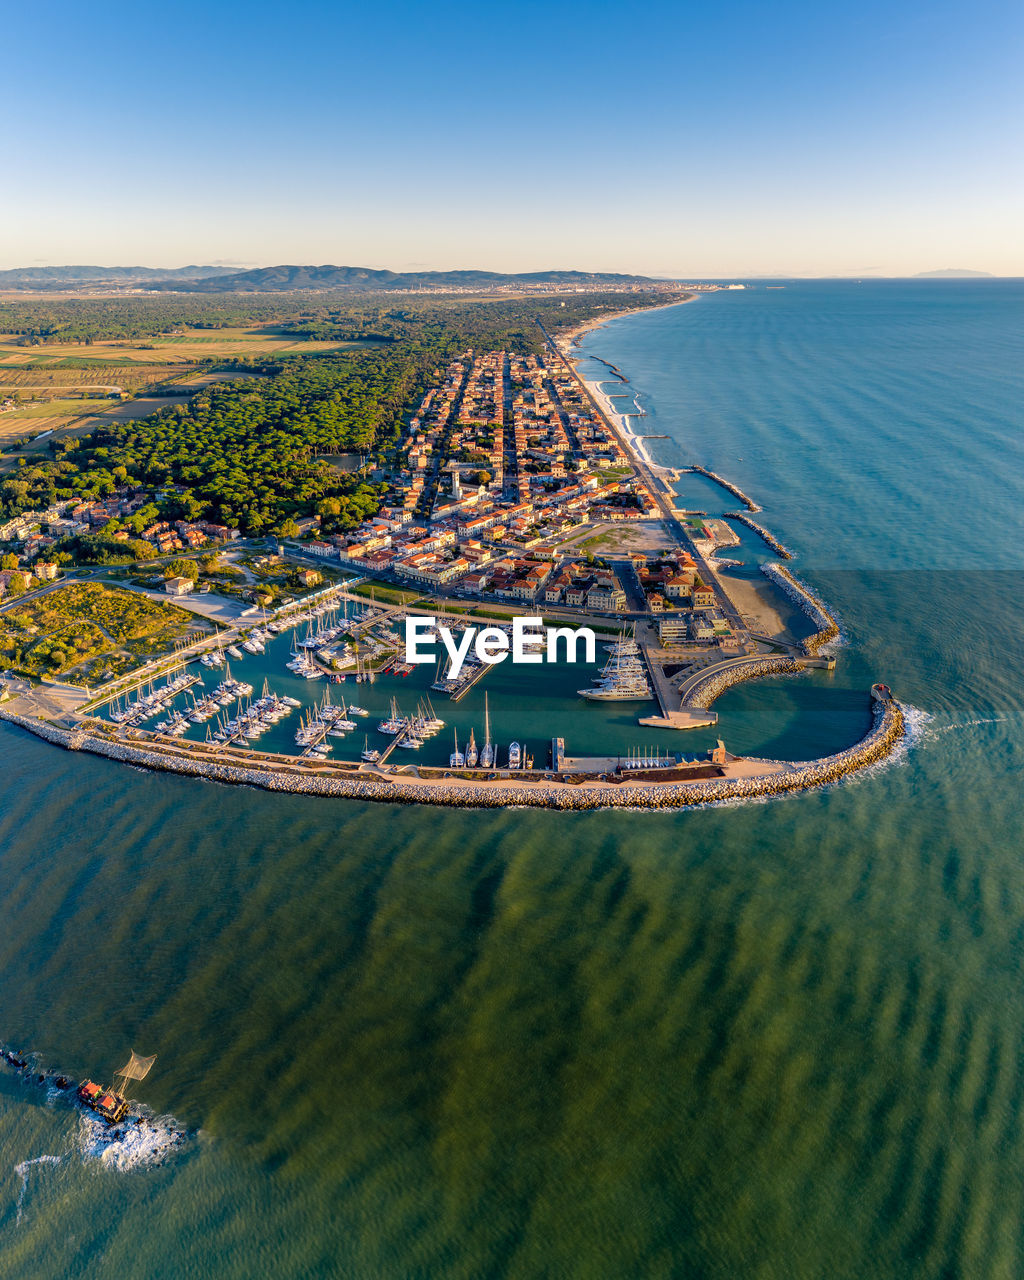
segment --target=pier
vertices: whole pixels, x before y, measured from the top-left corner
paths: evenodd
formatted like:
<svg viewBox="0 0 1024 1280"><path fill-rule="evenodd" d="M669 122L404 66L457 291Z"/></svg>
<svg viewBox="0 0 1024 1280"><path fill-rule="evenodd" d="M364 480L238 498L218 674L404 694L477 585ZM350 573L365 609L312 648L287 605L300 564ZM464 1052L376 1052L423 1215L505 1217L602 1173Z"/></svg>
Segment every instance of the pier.
<svg viewBox="0 0 1024 1280"><path fill-rule="evenodd" d="M482 663L478 665L474 664L468 671L467 675L460 679L456 688L450 694L450 701L457 703L466 695L473 686L479 682L490 668L490 664Z"/></svg>
<svg viewBox="0 0 1024 1280"><path fill-rule="evenodd" d="M660 664L653 661L646 646L641 651L648 671L651 687L659 706L660 715L638 718L638 725L651 728L685 730L716 725L718 720L717 713L706 709L683 705L683 700Z"/></svg>
<svg viewBox="0 0 1024 1280"><path fill-rule="evenodd" d="M619 369L618 367L605 359L596 355L590 357L606 366L617 379L624 384L628 384L629 380Z"/></svg>
<svg viewBox="0 0 1024 1280"><path fill-rule="evenodd" d="M818 632L804 640L802 646L808 657L814 657L823 646L837 640L840 635L839 625L822 602L784 566L769 563L761 565L761 571L803 609L819 628Z"/></svg>
<svg viewBox="0 0 1024 1280"><path fill-rule="evenodd" d="M700 465L695 464L687 469L692 472L701 474L718 484L736 497L752 512L759 512L763 509L757 504L736 485L715 472Z"/></svg>
<svg viewBox="0 0 1024 1280"><path fill-rule="evenodd" d="M306 744L301 754L301 758L321 758L315 750L316 747L324 743L331 727L331 722L324 720L320 720L317 725L316 731L316 735L313 740Z"/></svg>
<svg viewBox="0 0 1024 1280"><path fill-rule="evenodd" d="M392 737L391 741L380 754L375 764L379 769L385 762L409 733L411 728L411 718L407 718L401 729Z"/></svg>

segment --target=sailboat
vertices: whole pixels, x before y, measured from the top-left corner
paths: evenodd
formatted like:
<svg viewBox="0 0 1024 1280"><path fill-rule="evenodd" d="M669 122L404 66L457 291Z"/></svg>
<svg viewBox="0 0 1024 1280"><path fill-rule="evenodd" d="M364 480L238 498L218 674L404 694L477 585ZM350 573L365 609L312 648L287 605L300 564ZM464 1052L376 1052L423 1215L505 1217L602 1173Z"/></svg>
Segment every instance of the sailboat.
<svg viewBox="0 0 1024 1280"><path fill-rule="evenodd" d="M450 755L450 768L461 768L465 767L465 757L463 753L459 751L457 736L457 728L454 732L455 749Z"/></svg>
<svg viewBox="0 0 1024 1280"><path fill-rule="evenodd" d="M481 749L479 757L479 763L482 768L491 768L495 761L495 754L494 747L491 741L491 735L489 717L488 695L485 690L485 741Z"/></svg>
<svg viewBox="0 0 1024 1280"><path fill-rule="evenodd" d="M390 716L378 723L378 731L385 734L393 735L399 733L403 727L404 722L399 715L396 699L392 697L390 707Z"/></svg>
<svg viewBox="0 0 1024 1280"><path fill-rule="evenodd" d="M368 736L364 734L364 748L361 754L361 759L365 762L374 762L378 760L380 756L379 750L368 747Z"/></svg>
<svg viewBox="0 0 1024 1280"><path fill-rule="evenodd" d="M343 699L340 709L334 720L334 724L335 728L345 731L353 730L357 727L355 722L347 717L347 710Z"/></svg>
<svg viewBox="0 0 1024 1280"><path fill-rule="evenodd" d="M475 741L474 732L471 727L469 740L465 754L465 762L467 767L472 768L476 767L478 760L478 750Z"/></svg>

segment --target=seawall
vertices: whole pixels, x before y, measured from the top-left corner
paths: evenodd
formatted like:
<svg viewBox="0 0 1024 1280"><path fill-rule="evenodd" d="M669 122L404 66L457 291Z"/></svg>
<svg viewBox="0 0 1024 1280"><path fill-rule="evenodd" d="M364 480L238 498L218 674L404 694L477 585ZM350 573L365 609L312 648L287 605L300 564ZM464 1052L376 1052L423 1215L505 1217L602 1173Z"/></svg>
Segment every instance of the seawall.
<svg viewBox="0 0 1024 1280"><path fill-rule="evenodd" d="M839 754L802 763L762 762L775 772L749 777L727 777L689 782L671 782L634 785L595 780L578 785L548 781L475 782L460 780L420 780L410 776L383 777L358 773L289 771L269 766L235 764L189 753L185 748L175 752L100 737L83 729L68 730L0 708L0 718L68 750L82 750L131 765L275 791L389 803L418 803L465 808L524 806L564 810L595 810L611 808L678 808L746 798L780 795L797 790L828 785L893 753L904 736L904 718L899 704L892 697L876 702L874 725L861 741Z"/></svg>

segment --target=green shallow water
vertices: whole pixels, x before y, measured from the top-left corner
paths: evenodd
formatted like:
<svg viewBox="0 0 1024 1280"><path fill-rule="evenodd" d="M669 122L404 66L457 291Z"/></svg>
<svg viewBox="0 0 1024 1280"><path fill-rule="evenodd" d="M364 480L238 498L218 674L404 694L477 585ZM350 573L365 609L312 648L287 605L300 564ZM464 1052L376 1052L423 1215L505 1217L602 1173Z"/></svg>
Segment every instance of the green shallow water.
<svg viewBox="0 0 1024 1280"><path fill-rule="evenodd" d="M857 735L869 681L883 676L918 713L910 754L845 785L780 801L675 813L450 812L289 797L148 773L60 751L14 729L0 727L0 975L0 1034L74 1075L110 1070L131 1046L161 1055L138 1094L201 1132L162 1167L119 1173L81 1155L77 1118L0 1068L0 1273L20 1276L673 1277L1016 1277L1022 1265L1024 879L1019 801L1024 745L1024 573L808 568L802 570L837 608L849 640L836 675L739 686L718 702L728 740L795 750ZM609 337L600 352L631 371Z"/></svg>

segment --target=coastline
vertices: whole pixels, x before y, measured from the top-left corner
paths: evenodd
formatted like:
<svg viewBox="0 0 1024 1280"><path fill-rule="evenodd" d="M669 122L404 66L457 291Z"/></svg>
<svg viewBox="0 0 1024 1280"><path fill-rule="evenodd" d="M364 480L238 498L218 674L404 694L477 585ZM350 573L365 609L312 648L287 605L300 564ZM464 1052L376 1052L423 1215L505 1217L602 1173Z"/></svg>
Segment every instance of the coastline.
<svg viewBox="0 0 1024 1280"><path fill-rule="evenodd" d="M560 345L564 343L568 347L577 346L582 337L613 320L652 312L686 304L697 300L701 295L695 291L667 303L659 303L653 306L625 309L592 319L574 328L560 333L556 335L556 342Z"/></svg>
<svg viewBox="0 0 1024 1280"><path fill-rule="evenodd" d="M579 370L578 362L585 357L578 349L580 340L612 320L682 306L695 301L701 296L697 292L674 301L650 307L617 312L593 320L555 337L554 341L563 357L571 364L577 376L603 412L613 423L622 435L634 457L655 473L669 480L676 478L676 469L657 463L650 454L647 444L641 439L631 425L632 417L616 410L610 396L601 388L600 380L587 379Z"/></svg>
<svg viewBox="0 0 1024 1280"><path fill-rule="evenodd" d="M632 419L630 415L624 414L615 408L611 398L601 387L600 382L587 380L576 368L577 374L589 393L597 402L604 413L616 426L625 440L631 452L642 462L656 473L670 477L674 476L674 470L655 462L648 451L646 443L636 434L631 425ZM572 360L572 356L567 354L567 358Z"/></svg>

